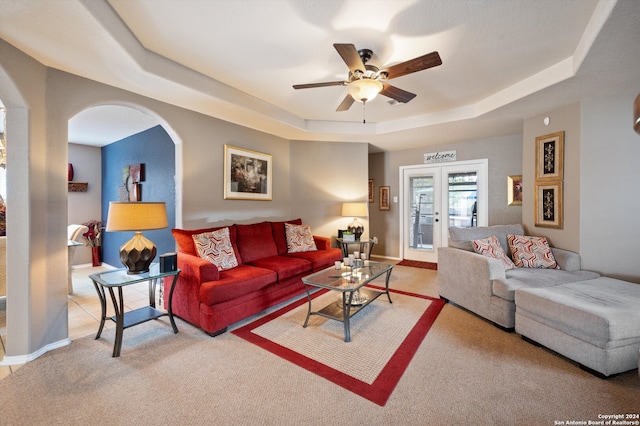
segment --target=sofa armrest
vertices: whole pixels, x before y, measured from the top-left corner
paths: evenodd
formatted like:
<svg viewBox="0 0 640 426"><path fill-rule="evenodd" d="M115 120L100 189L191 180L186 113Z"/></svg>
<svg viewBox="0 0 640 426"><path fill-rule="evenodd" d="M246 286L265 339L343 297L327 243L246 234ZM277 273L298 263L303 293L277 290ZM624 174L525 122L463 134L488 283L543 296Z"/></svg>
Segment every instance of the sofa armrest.
<svg viewBox="0 0 640 426"><path fill-rule="evenodd" d="M199 257L184 253L178 252L177 259L178 268L181 269L181 277L199 283L218 280L220 279L220 275L216 265L206 260Z"/></svg>
<svg viewBox="0 0 640 426"><path fill-rule="evenodd" d="M331 248L331 241L329 238L313 235L315 236L313 236L316 247L319 250L327 250Z"/></svg>
<svg viewBox="0 0 640 426"><path fill-rule="evenodd" d="M556 248L551 248L553 254L556 261L560 267L560 269L572 272L581 270L581 258L580 254L570 251L562 249Z"/></svg>
<svg viewBox="0 0 640 426"><path fill-rule="evenodd" d="M492 280L499 279L505 279L505 268L499 260L468 251L449 247L442 247L438 249L438 282L440 289L440 294L446 298L450 289L455 288L454 293L462 290L471 294L491 296L493 294L492 289Z"/></svg>

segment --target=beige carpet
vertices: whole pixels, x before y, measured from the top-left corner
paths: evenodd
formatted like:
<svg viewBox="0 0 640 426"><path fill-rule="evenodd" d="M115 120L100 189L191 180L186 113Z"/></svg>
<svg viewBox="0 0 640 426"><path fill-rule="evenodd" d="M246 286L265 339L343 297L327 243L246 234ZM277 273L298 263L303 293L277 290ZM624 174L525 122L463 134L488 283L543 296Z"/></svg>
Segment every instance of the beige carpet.
<svg viewBox="0 0 640 426"><path fill-rule="evenodd" d="M229 333L213 338L179 320L180 333L173 335L166 318L126 330L121 358L111 358L113 330L107 330L100 340L85 338L46 354L0 381L0 425L128 425L132 424L183 425L296 425L300 424L373 425L486 425L554 425L554 421L579 421L598 420L599 415L638 413L640 409L640 379L636 370L605 380L594 377L560 356L525 342L516 334L505 332L455 306L446 304L385 406L381 407ZM436 297L435 271L397 266L392 274L390 287Z"/></svg>

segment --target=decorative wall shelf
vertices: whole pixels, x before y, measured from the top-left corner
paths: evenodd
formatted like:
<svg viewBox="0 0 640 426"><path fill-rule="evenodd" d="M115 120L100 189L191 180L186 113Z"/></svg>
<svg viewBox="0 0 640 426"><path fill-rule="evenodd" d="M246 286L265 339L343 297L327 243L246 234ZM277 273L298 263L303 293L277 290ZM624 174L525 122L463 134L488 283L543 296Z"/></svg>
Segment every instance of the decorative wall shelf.
<svg viewBox="0 0 640 426"><path fill-rule="evenodd" d="M79 182L72 181L68 182L68 192L87 192L88 188L88 183L86 182Z"/></svg>

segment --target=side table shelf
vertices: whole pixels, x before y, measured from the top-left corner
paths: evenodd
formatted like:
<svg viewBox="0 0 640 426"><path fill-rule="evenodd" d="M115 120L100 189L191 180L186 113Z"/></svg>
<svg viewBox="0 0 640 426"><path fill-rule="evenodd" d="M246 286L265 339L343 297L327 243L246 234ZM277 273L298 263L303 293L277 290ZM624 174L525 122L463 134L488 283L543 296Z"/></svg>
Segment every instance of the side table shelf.
<svg viewBox="0 0 640 426"><path fill-rule="evenodd" d="M155 308L150 306L140 308L124 313L123 320L123 330L128 328L151 320L157 319L167 314ZM117 324L117 319L115 315L109 318Z"/></svg>

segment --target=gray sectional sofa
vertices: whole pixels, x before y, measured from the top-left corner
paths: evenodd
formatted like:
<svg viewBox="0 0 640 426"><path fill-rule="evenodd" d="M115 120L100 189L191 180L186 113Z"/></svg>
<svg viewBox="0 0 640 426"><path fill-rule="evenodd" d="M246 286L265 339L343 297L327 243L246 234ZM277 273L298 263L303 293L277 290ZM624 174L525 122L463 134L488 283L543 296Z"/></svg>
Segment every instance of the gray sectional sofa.
<svg viewBox="0 0 640 426"><path fill-rule="evenodd" d="M515 329L515 291L520 288L544 288L572 282L583 281L599 277L598 273L581 270L581 263L579 254L569 251L555 248L551 249L560 269L517 268L506 270L500 261L474 252L471 241L496 236L505 253L510 257L510 252L507 242L507 234L524 235L522 224L464 228L453 227L449 228L449 246L438 248L438 283L440 297L452 302L481 316L506 329Z"/></svg>
<svg viewBox="0 0 640 426"><path fill-rule="evenodd" d="M503 328L515 331L534 343L542 345L577 362L589 371L603 377L635 369L639 365L640 335L640 285L606 277L600 277L597 273L581 270L579 254L551 247L560 269L519 268L507 269L500 260L474 253L471 241L496 236L505 253L510 256L507 234L524 235L522 225L500 225L488 227L449 228L449 247L441 247L438 252L438 283L440 296L489 320Z"/></svg>

